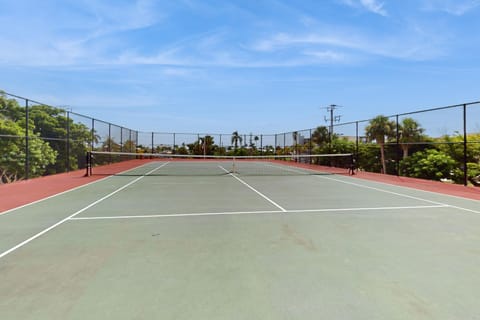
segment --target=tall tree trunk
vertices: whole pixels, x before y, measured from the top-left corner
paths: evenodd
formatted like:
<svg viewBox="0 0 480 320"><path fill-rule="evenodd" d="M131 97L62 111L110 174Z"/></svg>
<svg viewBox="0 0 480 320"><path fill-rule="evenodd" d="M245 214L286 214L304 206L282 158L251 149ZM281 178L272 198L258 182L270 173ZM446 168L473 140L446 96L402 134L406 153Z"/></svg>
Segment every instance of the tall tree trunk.
<svg viewBox="0 0 480 320"><path fill-rule="evenodd" d="M380 145L381 159L382 169L382 173L385 174L386 174L386 167L385 154L384 145L383 143L381 144Z"/></svg>
<svg viewBox="0 0 480 320"><path fill-rule="evenodd" d="M405 144L401 145L403 153L403 159L405 160L408 156L409 146Z"/></svg>

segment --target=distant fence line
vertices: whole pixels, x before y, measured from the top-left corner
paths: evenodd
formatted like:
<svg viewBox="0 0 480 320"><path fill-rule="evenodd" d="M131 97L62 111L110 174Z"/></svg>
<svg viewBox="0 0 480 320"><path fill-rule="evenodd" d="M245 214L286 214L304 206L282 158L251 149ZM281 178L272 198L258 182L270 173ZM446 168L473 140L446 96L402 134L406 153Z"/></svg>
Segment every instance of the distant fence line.
<svg viewBox="0 0 480 320"><path fill-rule="evenodd" d="M208 135L212 144L227 152L237 147L249 150L254 149L258 152L285 153L291 152L314 153L318 149L314 139L316 128L292 131L274 134L254 133L181 133L146 132L131 129L101 120L5 92L0 91L0 95L5 101L14 100L22 111L24 119L15 119L30 125L23 128L23 132L15 134L11 132L0 132L0 142L14 142L22 147L24 172L22 180L36 175L32 172L32 140L39 139L54 147L56 154L55 165L51 164L45 174L63 172L83 168L85 164L84 157L87 150L138 152L162 152L167 153L188 152ZM402 155L401 150L406 141L400 141L400 125L405 118L414 118L422 127L425 133L423 141L408 142L412 152L428 145L446 144L463 149L462 159L457 159L464 174L464 183L467 184L467 155L469 147L480 143L480 138L469 139L472 133L480 133L480 101L415 111L387 116L396 126L396 135L385 143L389 173L400 173L399 165ZM375 146L366 137L366 130L372 119L333 124L333 127L326 126L330 138L334 135L352 143L358 161L362 160L360 146L368 144ZM57 120L57 128L49 128L50 123L38 114L39 106L45 106L57 110L51 116ZM11 108L0 105L0 119L7 118ZM452 135L458 138L452 141ZM34 130L28 129L33 124Z"/></svg>

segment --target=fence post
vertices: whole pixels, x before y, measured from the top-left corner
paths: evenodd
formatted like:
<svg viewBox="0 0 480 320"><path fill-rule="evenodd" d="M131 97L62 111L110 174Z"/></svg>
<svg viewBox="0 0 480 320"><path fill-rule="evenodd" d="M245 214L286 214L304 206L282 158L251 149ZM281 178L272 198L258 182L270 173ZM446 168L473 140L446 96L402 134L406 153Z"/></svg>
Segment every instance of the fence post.
<svg viewBox="0 0 480 320"><path fill-rule="evenodd" d="M357 120L356 122L356 137L355 156L356 166L358 166L359 154L359 124Z"/></svg>
<svg viewBox="0 0 480 320"><path fill-rule="evenodd" d="M312 129L309 129L309 155L313 154L312 153L313 146L312 135Z"/></svg>
<svg viewBox="0 0 480 320"><path fill-rule="evenodd" d="M260 155L263 155L264 151L263 150L263 136L261 133L260 138Z"/></svg>
<svg viewBox="0 0 480 320"><path fill-rule="evenodd" d="M91 123L92 124L91 133L91 151L95 150L94 149L95 132L95 123L94 125L95 120L93 117Z"/></svg>
<svg viewBox="0 0 480 320"><path fill-rule="evenodd" d="M27 98L25 101L25 111L26 109L25 116L26 123L25 134L25 179L28 180L29 178L29 166L30 168L29 159L29 101Z"/></svg>
<svg viewBox="0 0 480 320"><path fill-rule="evenodd" d="M120 127L120 150L121 152L125 151L123 149L123 127Z"/></svg>
<svg viewBox="0 0 480 320"><path fill-rule="evenodd" d="M177 134L173 133L173 153L176 154L176 135Z"/></svg>
<svg viewBox="0 0 480 320"><path fill-rule="evenodd" d="M109 123L109 127L108 140L108 151L111 152L112 150L112 144L111 129L111 125L113 124Z"/></svg>
<svg viewBox="0 0 480 320"><path fill-rule="evenodd" d="M395 158L396 156L395 163L395 167L396 175L399 176L399 166L400 156L399 158L400 152L399 148L400 144L399 127L399 116L397 113L396 118L396 143Z"/></svg>
<svg viewBox="0 0 480 320"><path fill-rule="evenodd" d="M275 134L275 138L274 151L275 156L277 153L277 134Z"/></svg>
<svg viewBox="0 0 480 320"><path fill-rule="evenodd" d="M67 109L67 116L66 133L67 131L66 140L66 161L65 166L66 164L66 172L69 172L70 164L70 113Z"/></svg>
<svg viewBox="0 0 480 320"><path fill-rule="evenodd" d="M464 186L468 186L468 175L467 160L468 162L467 155L467 117L466 110L467 106L465 103L463 106L463 133L464 137L463 142L463 151L464 155L463 159L463 163L464 169L463 167L464 181Z"/></svg>
<svg viewBox="0 0 480 320"><path fill-rule="evenodd" d="M154 151L154 132L151 132L151 152L153 155Z"/></svg>

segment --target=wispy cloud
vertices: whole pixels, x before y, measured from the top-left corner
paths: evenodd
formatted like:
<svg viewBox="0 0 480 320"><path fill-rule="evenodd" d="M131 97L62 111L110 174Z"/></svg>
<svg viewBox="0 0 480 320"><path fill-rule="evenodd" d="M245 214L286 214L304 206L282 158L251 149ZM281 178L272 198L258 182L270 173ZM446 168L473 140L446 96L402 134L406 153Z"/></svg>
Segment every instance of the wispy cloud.
<svg viewBox="0 0 480 320"><path fill-rule="evenodd" d="M164 17L155 7L155 1L149 0L138 0L126 3L111 3L92 0L86 0L82 2L81 10L68 10L64 8L59 13L56 4L48 1L42 4L42 9L29 19L22 21L21 27L4 30L0 36L3 49L0 53L0 61L12 65L44 66L53 65L68 65L84 63L96 63L103 54L111 49L112 45L118 45L122 42L115 39L116 35L129 31L147 28L160 22ZM20 13L25 9L23 4L17 3L10 7L10 15L0 15L0 24L5 25L18 25L14 18L16 12ZM55 23L44 23L50 17L55 17ZM35 5L31 5L31 10L35 10Z"/></svg>
<svg viewBox="0 0 480 320"><path fill-rule="evenodd" d="M460 16L472 11L480 7L480 0L424 0L423 9L429 11L442 11L453 15Z"/></svg>
<svg viewBox="0 0 480 320"><path fill-rule="evenodd" d="M383 16L387 16L389 14L388 13L384 7L384 3L383 2L379 2L376 0L341 0L341 2L351 7L359 8L363 8L363 9L376 14Z"/></svg>
<svg viewBox="0 0 480 320"><path fill-rule="evenodd" d="M303 48L303 52L323 52L321 56L326 57L331 57L331 62L347 62L349 57L364 55L382 56L391 58L409 60L423 60L435 58L444 54L442 43L442 39L427 31L418 26L411 25L405 33L393 34L386 36L379 34L369 34L351 30L324 32L303 33L293 34L282 33L274 35L269 38L263 39L253 44L251 49L263 52L270 52L292 50L297 52L299 48Z"/></svg>
<svg viewBox="0 0 480 320"><path fill-rule="evenodd" d="M290 6L281 6L282 1L272 0L281 10L282 16L266 24L263 12L249 15L246 7L227 6L221 8L221 18L214 9L215 3L206 4L202 1L181 0L181 8L176 7L172 10L161 10L156 0L142 0L123 2L113 6L106 1L83 0L81 13L71 9L61 20L64 26L61 30L55 25L45 26L41 20L26 26L26 30L0 34L0 41L5 49L0 52L0 63L13 65L44 66L94 67L100 65L117 67L151 65L171 68L164 69L163 76L182 77L196 76L194 68L261 68L348 64L371 58L385 57L410 61L428 60L445 54L444 37L438 31L428 32L417 26L402 25L402 30L393 28L387 33L377 29L343 23L333 24L297 8L291 20L298 23L285 23L285 17L290 17ZM331 0L384 16L388 14L383 2L376 0ZM191 15L200 22L208 24L205 28L183 30L189 23L175 20L176 9L182 14ZM182 31L172 36L162 34L158 31L152 32L150 28L166 21L170 22L169 28ZM440 3L453 3L446 0L424 0L432 8L441 8ZM480 0L464 1L462 5L478 5ZM237 23L244 23L245 29L238 30ZM210 19L218 19L219 23L209 24ZM381 28L390 19L381 19ZM52 6L44 15L53 14ZM234 26L229 20L235 20Z"/></svg>

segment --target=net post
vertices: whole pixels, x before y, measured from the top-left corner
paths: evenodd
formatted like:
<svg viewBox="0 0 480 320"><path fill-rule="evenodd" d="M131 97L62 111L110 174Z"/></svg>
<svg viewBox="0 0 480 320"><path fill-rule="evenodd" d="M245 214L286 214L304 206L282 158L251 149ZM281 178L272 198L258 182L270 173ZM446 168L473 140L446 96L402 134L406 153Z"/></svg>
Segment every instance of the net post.
<svg viewBox="0 0 480 320"><path fill-rule="evenodd" d="M86 171L84 176L87 177L91 176L92 174L92 156L90 151L89 150L86 154Z"/></svg>
<svg viewBox="0 0 480 320"><path fill-rule="evenodd" d="M352 153L350 156L350 163L349 174L351 175L355 175L356 166L355 163L356 162L355 159L355 155Z"/></svg>
<svg viewBox="0 0 480 320"><path fill-rule="evenodd" d="M236 160L235 156L233 156L232 161L232 174L235 174L236 172Z"/></svg>

